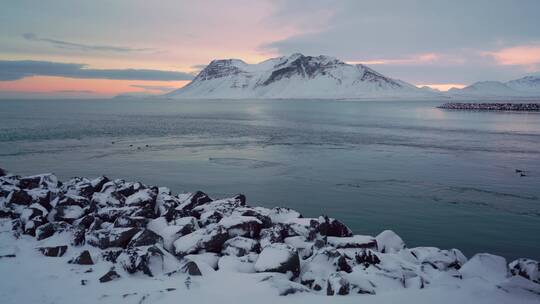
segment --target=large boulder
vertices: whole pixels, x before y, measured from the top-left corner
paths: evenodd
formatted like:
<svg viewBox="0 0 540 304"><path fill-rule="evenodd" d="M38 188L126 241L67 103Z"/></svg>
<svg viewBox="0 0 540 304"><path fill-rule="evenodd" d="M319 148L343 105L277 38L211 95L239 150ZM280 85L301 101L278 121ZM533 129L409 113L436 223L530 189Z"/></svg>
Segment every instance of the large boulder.
<svg viewBox="0 0 540 304"><path fill-rule="evenodd" d="M201 191L196 191L198 192L192 193L182 194L177 197L180 199L180 203L177 208L178 210L189 211L196 207L204 205L208 203L212 202L212 200L208 195Z"/></svg>
<svg viewBox="0 0 540 304"><path fill-rule="evenodd" d="M534 260L522 258L515 260L509 264L510 271L512 275L516 276L521 276L527 279L540 284L540 263Z"/></svg>
<svg viewBox="0 0 540 304"><path fill-rule="evenodd" d="M40 226L36 228L35 235L37 240L42 240L52 236L55 232L55 225L52 223L47 223L45 224Z"/></svg>
<svg viewBox="0 0 540 304"><path fill-rule="evenodd" d="M71 264L88 265L93 265L94 263L91 256L89 251L87 250L85 250L80 253L80 254L69 261L67 262Z"/></svg>
<svg viewBox="0 0 540 304"><path fill-rule="evenodd" d="M114 227L119 228L130 228L128 227L137 228L142 228L146 227L147 223L149 220L148 218L140 216L130 216L122 215L115 219L114 223Z"/></svg>
<svg viewBox="0 0 540 304"><path fill-rule="evenodd" d="M327 294L328 296L339 295L348 295L350 291L350 283L339 273L333 273L328 277L327 282Z"/></svg>
<svg viewBox="0 0 540 304"><path fill-rule="evenodd" d="M305 261L300 278L302 284L307 286L312 289L317 290L322 290L326 285L326 280L332 273L341 271L346 272L351 272L352 270L344 255L332 247L325 247L318 250L309 258Z"/></svg>
<svg viewBox="0 0 540 304"><path fill-rule="evenodd" d="M103 176L99 177L90 181L91 184L94 188L94 192L100 192L102 189L104 184L105 184L110 181L109 178L105 177L106 176Z"/></svg>
<svg viewBox="0 0 540 304"><path fill-rule="evenodd" d="M119 256L117 260L128 273L132 273L141 272L149 276L153 276L159 271L163 271L164 265L164 253L158 247L154 246L150 246L148 247L144 247L130 248L123 251Z"/></svg>
<svg viewBox="0 0 540 304"><path fill-rule="evenodd" d="M261 228L259 241L262 248L266 247L268 245L275 243L283 243L285 238L289 236L287 232L287 228L285 225L281 224L275 224L271 227L263 229L262 230Z"/></svg>
<svg viewBox="0 0 540 304"><path fill-rule="evenodd" d="M363 248L377 250L377 242L374 237L369 236L359 235L355 235L350 237L327 237L327 243L333 247L338 248Z"/></svg>
<svg viewBox="0 0 540 304"><path fill-rule="evenodd" d="M84 209L77 205L61 205L63 206L58 206L54 208L53 215L55 221L64 221L69 223L73 223L76 220L80 218L84 215Z"/></svg>
<svg viewBox="0 0 540 304"><path fill-rule="evenodd" d="M90 200L84 196L80 196L71 194L65 194L67 195L62 195L56 198L54 203L53 203L56 207L61 206L78 206L82 208L84 208L90 204Z"/></svg>
<svg viewBox="0 0 540 304"><path fill-rule="evenodd" d="M478 277L483 279L489 282L496 283L503 281L509 277L509 272L507 264L505 258L498 256L490 254L485 253L477 254L464 264L459 271L462 275L464 279Z"/></svg>
<svg viewBox="0 0 540 304"><path fill-rule="evenodd" d="M101 249L105 249L111 247L117 247L126 248L133 236L134 236L141 230L137 228L113 228L111 229L103 229L94 231L88 234L86 238L86 242L90 245L97 247Z"/></svg>
<svg viewBox="0 0 540 304"><path fill-rule="evenodd" d="M319 226L319 233L324 236L341 237L349 237L353 235L351 229L344 224L338 220L325 216L319 218L320 225Z"/></svg>
<svg viewBox="0 0 540 304"><path fill-rule="evenodd" d="M420 263L424 269L428 267L442 271L445 271L449 269L460 269L463 264L467 262L467 258L460 251L456 249L446 250L442 250L438 248L432 247L415 247L417 248L408 249L404 250L404 253L409 253L413 256L416 263Z"/></svg>
<svg viewBox="0 0 540 304"><path fill-rule="evenodd" d="M166 219L166 217L160 217L153 220L149 221L147 228L160 236L163 240L163 244L164 248L170 252L174 252L173 244L176 240L182 236L189 234L193 232L199 228L196 219L192 217L188 217L176 220L177 224L169 224Z"/></svg>
<svg viewBox="0 0 540 304"><path fill-rule="evenodd" d="M134 206L130 206L132 207L109 207L101 208L97 211L97 215L102 221L109 222L113 223L118 217L123 216L135 216L135 214L139 208Z"/></svg>
<svg viewBox="0 0 540 304"><path fill-rule="evenodd" d="M360 252L356 252L354 257L355 261L358 265L362 265L367 268L371 265L376 265L380 263L381 261L377 254L371 250L369 249L365 249L367 250L363 250Z"/></svg>
<svg viewBox="0 0 540 304"><path fill-rule="evenodd" d="M241 208L237 209L237 210L241 216L249 216L257 218L258 220L262 222L262 227L265 228L269 228L272 226L272 222L271 218L267 215L264 214L258 210L254 209L255 208L243 207L245 208Z"/></svg>
<svg viewBox="0 0 540 304"><path fill-rule="evenodd" d="M104 283L119 279L122 277L113 269L110 270L101 277L99 279L100 283Z"/></svg>
<svg viewBox="0 0 540 304"><path fill-rule="evenodd" d="M192 276L202 276L201 270L199 268L196 262L190 260L181 267L182 272L186 273Z"/></svg>
<svg viewBox="0 0 540 304"><path fill-rule="evenodd" d="M403 240L397 234L390 230L385 230L375 237L376 242L378 247L378 250L382 253L395 253L407 247L406 246Z"/></svg>
<svg viewBox="0 0 540 304"><path fill-rule="evenodd" d="M24 177L19 180L19 186L23 189L32 189L41 187L42 188L50 189L54 189L58 188L60 184L56 176L52 174L39 174L41 175L30 176Z"/></svg>
<svg viewBox="0 0 540 304"><path fill-rule="evenodd" d="M257 272L267 272L290 273L294 279L299 276L300 270L300 260L296 249L289 245L280 243L272 244L265 247L260 254L254 266Z"/></svg>
<svg viewBox="0 0 540 304"><path fill-rule="evenodd" d="M133 236L131 240L128 245L128 247L132 247L149 246L159 244L161 245L163 242L163 238L152 231L147 229L143 229Z"/></svg>
<svg viewBox="0 0 540 304"><path fill-rule="evenodd" d="M23 190L13 190L8 196L6 200L7 204L9 205L13 204L18 205L29 205L31 204L33 199L31 195L29 195L27 191Z"/></svg>
<svg viewBox="0 0 540 304"><path fill-rule="evenodd" d="M185 255L203 252L210 252L219 253L223 250L223 245L230 237L227 231L224 227L214 224L181 237L173 243L175 256L184 257Z"/></svg>
<svg viewBox="0 0 540 304"><path fill-rule="evenodd" d="M92 194L91 201L91 202L97 206L102 208L105 207L121 207L124 203L125 198L121 195L115 192L110 193L96 192Z"/></svg>
<svg viewBox="0 0 540 304"><path fill-rule="evenodd" d="M223 217L227 217L233 214L234 211L245 206L241 199L233 198L228 198L209 202L195 207L190 211L193 216L200 218L202 214L209 213L213 212L221 214Z"/></svg>
<svg viewBox="0 0 540 304"><path fill-rule="evenodd" d="M238 257L246 255L251 252L258 253L260 252L260 246L258 241L253 239L249 238L238 236L228 240L224 243L222 253L229 255L238 256Z"/></svg>
<svg viewBox="0 0 540 304"><path fill-rule="evenodd" d="M245 216L240 216L234 215L232 216L225 217L219 221L219 225L223 226L227 231L230 236L240 236L252 238L258 238L262 227L262 222L255 217Z"/></svg>
<svg viewBox="0 0 540 304"><path fill-rule="evenodd" d="M289 208L279 207L275 207L271 209L270 209L268 213L269 218L271 219L272 223L287 223L294 219L301 218L303 217L300 213L295 210Z"/></svg>

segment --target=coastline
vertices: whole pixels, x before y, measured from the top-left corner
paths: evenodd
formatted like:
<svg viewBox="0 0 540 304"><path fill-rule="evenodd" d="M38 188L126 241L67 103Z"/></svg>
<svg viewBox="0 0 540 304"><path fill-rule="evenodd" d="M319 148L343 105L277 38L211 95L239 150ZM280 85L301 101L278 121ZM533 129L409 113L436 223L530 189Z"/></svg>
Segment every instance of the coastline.
<svg viewBox="0 0 540 304"><path fill-rule="evenodd" d="M104 178L89 179L78 177L61 183L52 173L19 178L0 170L0 201L2 222L0 270L14 270L22 263L26 264L14 278L14 284L29 279L30 271L47 264L54 265L50 273L70 271L68 276L56 276L58 280L75 280L75 290L60 296L66 303L91 290L95 297L111 293L118 296L105 296L106 301L116 302L120 299L156 298L154 293L141 291L124 297L115 289L129 290L130 282L147 282L151 289L164 297L166 302L200 292L217 280L227 280L229 276L242 281L231 290L221 291L229 297L240 292L239 285L245 284L260 294L283 295L299 300L305 296L314 301L333 301L325 295L348 295L352 302L360 296L369 301L391 297L397 293L410 294L413 303L432 302L432 296L454 294L470 302L479 300L478 289L487 293L499 290L484 300L537 301L540 294L539 263L533 260L521 259L508 263L504 258L488 254L478 254L468 259L457 249L444 250L432 247L407 248L406 243L394 232L387 230L376 236L356 235L338 219L325 217L305 218L297 211L286 208L249 207L245 195L215 200L202 192L173 195L167 188L147 186L140 183ZM9 294L8 303L25 300L22 292L10 293L5 285L0 294ZM40 289L44 283L35 282Z"/></svg>

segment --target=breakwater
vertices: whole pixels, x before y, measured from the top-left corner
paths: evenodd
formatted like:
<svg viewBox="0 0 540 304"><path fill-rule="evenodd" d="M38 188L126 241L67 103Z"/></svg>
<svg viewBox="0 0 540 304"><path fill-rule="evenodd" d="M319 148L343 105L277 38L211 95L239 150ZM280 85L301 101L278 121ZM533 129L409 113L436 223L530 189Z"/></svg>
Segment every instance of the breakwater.
<svg viewBox="0 0 540 304"><path fill-rule="evenodd" d="M470 110L493 111L519 111L536 112L540 111L540 103L446 103L438 107L442 109L463 110Z"/></svg>

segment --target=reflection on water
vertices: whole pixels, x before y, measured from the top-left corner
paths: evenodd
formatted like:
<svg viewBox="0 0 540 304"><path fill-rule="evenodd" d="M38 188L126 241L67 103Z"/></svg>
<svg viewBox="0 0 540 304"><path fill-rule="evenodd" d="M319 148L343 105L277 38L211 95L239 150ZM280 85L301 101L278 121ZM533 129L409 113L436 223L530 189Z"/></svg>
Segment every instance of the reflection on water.
<svg viewBox="0 0 540 304"><path fill-rule="evenodd" d="M343 220L357 233L375 234L385 229L395 229L411 246L426 245L461 248L468 255L483 251L492 252L511 258L521 256L540 259L540 199L540 118L539 114L448 111L435 108L441 101L391 102L307 101L186 101L151 100L41 101L0 101L0 166L21 174L53 172L61 177L105 175L172 187L175 191L203 190L216 197L245 193L252 204L269 206L280 205L292 207L311 217L324 213ZM527 170L525 178L514 172L516 168Z"/></svg>

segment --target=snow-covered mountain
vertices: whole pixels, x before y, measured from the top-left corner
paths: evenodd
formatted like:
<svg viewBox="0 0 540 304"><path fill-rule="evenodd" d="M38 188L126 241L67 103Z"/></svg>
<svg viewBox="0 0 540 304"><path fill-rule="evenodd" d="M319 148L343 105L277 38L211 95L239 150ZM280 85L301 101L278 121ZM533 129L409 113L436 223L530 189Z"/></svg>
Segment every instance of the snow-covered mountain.
<svg viewBox="0 0 540 304"><path fill-rule="evenodd" d="M351 99L362 98L382 98L394 99L432 97L438 94L429 90L421 89L403 81L387 77L362 64L348 64L335 58L327 56L306 56L298 53L287 57L280 57L267 60L257 64L249 64L237 59L214 60L199 73L192 82L184 87L167 94L166 97L188 99L208 99L229 98L233 99L254 98L268 99L289 98Z"/></svg>
<svg viewBox="0 0 540 304"><path fill-rule="evenodd" d="M462 89L458 89L454 88L448 91L447 94L454 98L465 98L469 97L474 98L482 97L491 98L505 98L509 97L528 98L540 97L540 76L527 76L522 78L506 82L492 81L484 81L475 83Z"/></svg>
<svg viewBox="0 0 540 304"><path fill-rule="evenodd" d="M510 81L506 83L506 85L515 90L525 92L536 93L538 97L540 94L540 76L527 76L522 78Z"/></svg>
<svg viewBox="0 0 540 304"><path fill-rule="evenodd" d="M473 84L462 89L451 88L448 92L448 94L459 96L489 97L506 96L517 96L521 94L520 92L513 89L505 84L501 82L495 81L483 81L481 82L477 82Z"/></svg>

